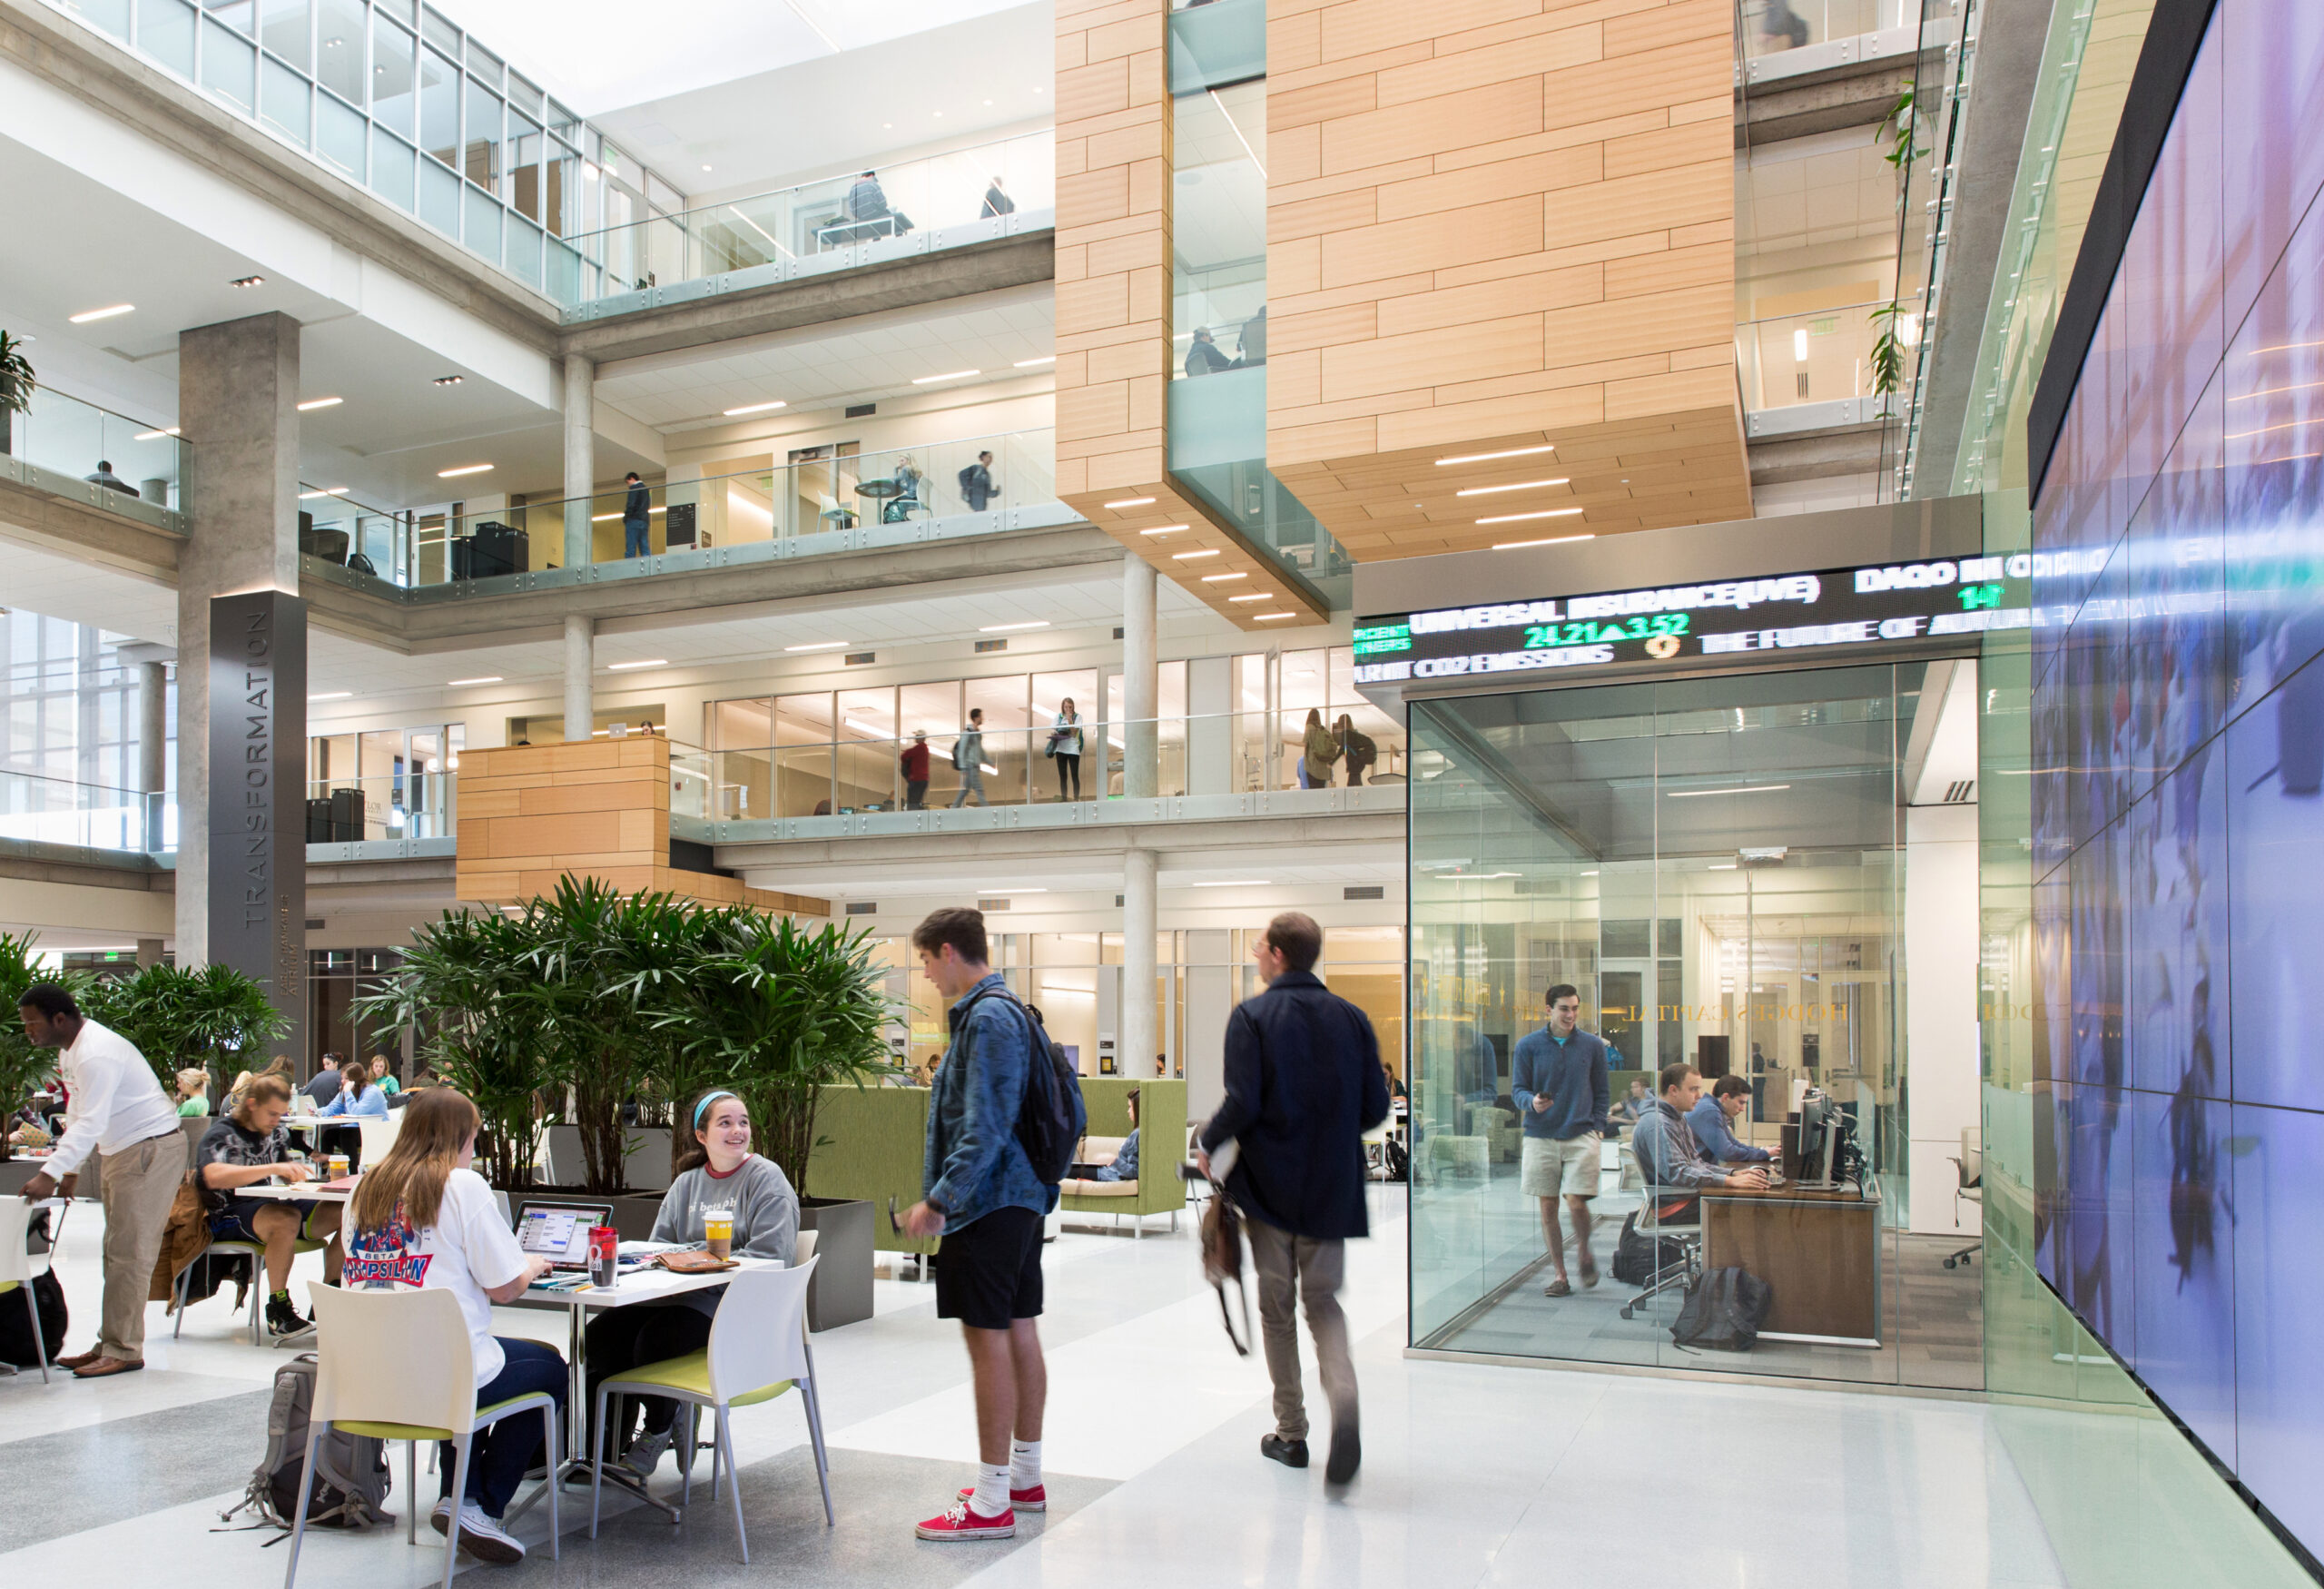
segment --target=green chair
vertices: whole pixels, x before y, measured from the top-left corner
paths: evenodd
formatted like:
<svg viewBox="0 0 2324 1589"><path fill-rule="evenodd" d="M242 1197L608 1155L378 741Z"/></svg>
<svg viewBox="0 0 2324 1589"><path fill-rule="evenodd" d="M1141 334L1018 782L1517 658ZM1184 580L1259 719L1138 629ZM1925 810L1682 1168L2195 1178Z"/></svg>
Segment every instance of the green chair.
<svg viewBox="0 0 2324 1589"><path fill-rule="evenodd" d="M318 1324L318 1368L283 1589L293 1589L320 1442L327 1429L407 1444L408 1543L417 1543L417 1444L449 1441L457 1452L451 1490L455 1511L447 1531L443 1589L450 1588L459 1545L458 1506L464 1497L474 1431L515 1415L538 1409L546 1421L546 1446L552 1454L558 1450L556 1402L547 1393L534 1393L482 1407L477 1406L473 1344L457 1297L449 1289L362 1290L310 1283L310 1291ZM548 1491L552 1559L559 1557L558 1466L552 1457Z"/></svg>
<svg viewBox="0 0 2324 1589"><path fill-rule="evenodd" d="M1128 1095L1134 1089L1139 1095L1140 1165L1135 1181L1108 1183L1082 1180L1065 1181L1059 1207L1068 1215L1107 1215L1134 1219L1134 1234L1142 1237L1146 1215L1167 1212L1175 1231L1177 1211L1187 1207L1187 1186L1177 1171L1187 1134L1187 1087L1182 1079L1156 1078L1084 1077L1079 1081L1088 1115L1088 1138L1125 1138L1130 1130Z"/></svg>
<svg viewBox="0 0 2324 1589"><path fill-rule="evenodd" d="M873 1205L874 1250L929 1256L936 1249L937 1239L911 1238L890 1228L885 1210L891 1197L901 1210L921 1199L930 1088L841 1085L818 1089L815 1128L818 1138L801 1195L827 1199L863 1199Z"/></svg>

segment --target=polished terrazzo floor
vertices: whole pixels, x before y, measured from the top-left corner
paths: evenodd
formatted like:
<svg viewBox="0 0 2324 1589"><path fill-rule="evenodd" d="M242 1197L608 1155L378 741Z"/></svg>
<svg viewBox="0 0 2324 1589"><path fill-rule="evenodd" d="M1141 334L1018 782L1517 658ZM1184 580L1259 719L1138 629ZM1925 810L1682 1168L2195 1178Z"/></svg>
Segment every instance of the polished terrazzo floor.
<svg viewBox="0 0 2324 1589"><path fill-rule="evenodd" d="M1344 1494L1257 1458L1256 1444L1269 1424L1265 1368L1231 1352L1190 1238L1068 1230L1048 1250L1052 1407L1046 1444L1057 1507L1005 1545L925 1545L909 1529L970 1476L972 1402L956 1329L935 1319L931 1288L882 1279L874 1319L817 1337L840 1520L824 1526L794 1397L743 1411L736 1422L753 1564L736 1562L727 1510L697 1504L679 1528L638 1509L614 1515L597 1542L586 1538L586 1491L569 1491L561 1562L547 1558L545 1508L519 1525L535 1555L518 1568L463 1567L478 1582L655 1584L1330 1585L1631 1584L1652 1582L1953 1589L2065 1583L1986 1406L1968 1402L1406 1359L1402 1188L1378 1189L1376 1238L1351 1248L1348 1301L1364 1397L1365 1469ZM273 1582L283 1558L263 1533L214 1532L263 1446L264 1391L277 1354L248 1345L222 1300L198 1307L174 1342L155 1306L148 1371L97 1383L0 1382L0 1575L14 1583L62 1582L99 1564L156 1563L147 1578L194 1589ZM381 1589L434 1582L442 1559L432 1535L415 1551L396 1531L313 1537L300 1565L302 1584ZM77 1320L95 1316L99 1218L84 1204L68 1231L61 1269ZM556 1320L504 1311L503 1333L555 1335Z"/></svg>

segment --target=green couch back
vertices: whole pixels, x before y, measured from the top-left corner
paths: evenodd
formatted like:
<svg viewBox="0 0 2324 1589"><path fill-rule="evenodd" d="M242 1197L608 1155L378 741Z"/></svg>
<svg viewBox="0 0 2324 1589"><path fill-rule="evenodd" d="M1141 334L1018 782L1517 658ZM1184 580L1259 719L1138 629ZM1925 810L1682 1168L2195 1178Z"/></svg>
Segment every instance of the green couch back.
<svg viewBox="0 0 2324 1589"><path fill-rule="evenodd" d="M901 1211L921 1199L930 1091L924 1088L836 1086L821 1090L817 1109L816 1143L809 1161L807 1196L832 1199L863 1199L874 1204L875 1248L889 1251L933 1252L937 1241L908 1239L889 1228L886 1201L893 1195Z"/></svg>

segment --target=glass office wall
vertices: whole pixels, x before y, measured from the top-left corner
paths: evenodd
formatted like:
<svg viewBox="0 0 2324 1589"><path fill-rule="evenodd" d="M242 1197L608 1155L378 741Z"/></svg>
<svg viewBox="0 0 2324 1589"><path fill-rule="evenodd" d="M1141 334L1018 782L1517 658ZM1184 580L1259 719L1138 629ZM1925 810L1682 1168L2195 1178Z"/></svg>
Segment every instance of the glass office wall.
<svg viewBox="0 0 2324 1589"><path fill-rule="evenodd" d="M1976 1279L1941 1262L1959 1242L1906 1235L1904 832L1898 782L1925 666L1915 663L1415 702L1411 710L1413 1340L1430 1348L1889 1383L1974 1385ZM1516 1044L1542 1025L1544 992L1562 983L1580 992L1584 1025L1612 1049L1611 1098L1678 1061L1745 1083L1734 1136L1782 1155L1787 1120L1812 1092L1834 1105L1861 1160L1852 1184L1827 1190L1794 1158L1783 1188L1689 1199L1649 1192L1627 1127L1606 1137L1591 1209L1594 1287L1568 1247L1572 1296L1551 1297L1540 1199L1521 1188L1525 1146L1511 1085ZM1733 1266L1773 1286L1775 1305L1754 1351L1706 1356L1674 1342L1672 1327L1693 1275ZM1623 1283L1611 1273L1618 1239L1630 1221L1662 1228L1656 1284ZM1967 964L1919 968L1932 990L1970 980Z"/></svg>

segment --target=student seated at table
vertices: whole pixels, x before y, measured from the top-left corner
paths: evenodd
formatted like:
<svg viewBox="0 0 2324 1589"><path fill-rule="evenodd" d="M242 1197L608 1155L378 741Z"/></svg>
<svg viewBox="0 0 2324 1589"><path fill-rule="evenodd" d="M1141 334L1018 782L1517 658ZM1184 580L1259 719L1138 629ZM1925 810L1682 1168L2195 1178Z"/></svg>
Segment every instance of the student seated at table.
<svg viewBox="0 0 2324 1589"><path fill-rule="evenodd" d="M300 1236L325 1242L326 1280L338 1284L342 1255L337 1239L342 1210L340 1206L305 1200L263 1199L237 1195L241 1189L271 1179L300 1186L311 1177L307 1166L290 1161L287 1131L281 1123L291 1096L288 1084L276 1075L252 1077L234 1110L213 1120L196 1147L195 1164L212 1239L245 1241L262 1246L268 1291L265 1316L270 1334L278 1337L305 1329L310 1322L300 1315L287 1288Z"/></svg>
<svg viewBox="0 0 2324 1589"><path fill-rule="evenodd" d="M1134 1181L1137 1180L1140 1147L1139 1124L1139 1092L1135 1088L1126 1095L1131 1130L1109 1161L1088 1169L1088 1173L1075 1178L1084 1181L1107 1182ZM1072 1189L1068 1181L1067 1190Z"/></svg>
<svg viewBox="0 0 2324 1589"><path fill-rule="evenodd" d="M388 1093L374 1082L369 1067L361 1059L349 1059L340 1068L342 1088L339 1094L317 1111L318 1118L362 1117L386 1118L389 1113Z"/></svg>
<svg viewBox="0 0 2324 1589"><path fill-rule="evenodd" d="M370 1061L369 1074L372 1081L391 1100L401 1089L399 1081L391 1070L389 1061L386 1054L375 1054Z"/></svg>
<svg viewBox="0 0 2324 1589"><path fill-rule="evenodd" d="M1746 1111L1751 1089L1748 1079L1731 1073L1718 1079L1709 1092L1687 1112L1686 1120L1704 1154L1717 1162L1768 1163L1776 1156L1769 1150L1740 1140L1734 1134L1730 1124Z"/></svg>
<svg viewBox="0 0 2324 1589"><path fill-rule="evenodd" d="M207 1071L199 1067L179 1071L175 1078L178 1091L177 1111L181 1118L197 1118L208 1116L212 1111L208 1092L210 1081Z"/></svg>
<svg viewBox="0 0 2324 1589"><path fill-rule="evenodd" d="M682 1151L679 1172L665 1195L651 1237L656 1242L701 1244L704 1239L704 1209L722 1207L733 1210L732 1255L792 1263L799 1228L799 1199L780 1166L751 1151L751 1124L744 1102L730 1091L712 1090L697 1098L687 1113L693 1142ZM659 1304L640 1304L604 1310L587 1326L586 1347L590 1404L594 1408L596 1385L610 1375L704 1349L724 1286L685 1292ZM644 1404L644 1433L630 1439L627 1411L615 1415L613 1434L600 1434L601 1448L608 1457L625 1448L625 1464L640 1479L651 1475L670 1442L677 1404L665 1397L628 1397L624 1407Z"/></svg>
<svg viewBox="0 0 2324 1589"><path fill-rule="evenodd" d="M485 1179L471 1168L480 1117L471 1101L453 1089L438 1087L419 1094L403 1112L405 1121L394 1144L361 1181L350 1206L346 1284L372 1289L438 1288L454 1292L471 1335L478 1407L536 1393L548 1393L563 1412L569 1373L562 1355L545 1342L491 1334L491 1305L514 1301L550 1267L546 1258L525 1255ZM526 1412L475 1431L465 1492L458 1510L458 1544L479 1559L504 1565L523 1560L525 1548L501 1526L507 1506L528 1470L544 1457L544 1420ZM438 1452L439 1498L430 1521L440 1534L452 1526L450 1488L457 1454L448 1443Z"/></svg>

